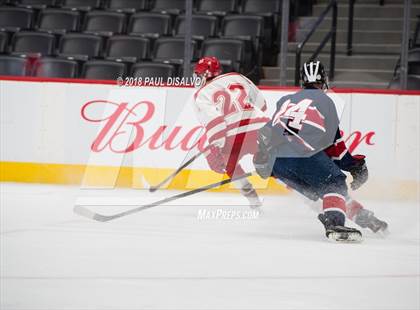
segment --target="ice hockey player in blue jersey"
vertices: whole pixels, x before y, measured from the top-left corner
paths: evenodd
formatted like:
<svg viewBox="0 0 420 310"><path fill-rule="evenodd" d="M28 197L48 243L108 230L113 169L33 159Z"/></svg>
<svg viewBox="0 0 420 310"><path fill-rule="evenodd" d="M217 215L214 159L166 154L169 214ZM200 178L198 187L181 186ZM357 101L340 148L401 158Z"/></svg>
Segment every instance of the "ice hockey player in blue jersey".
<svg viewBox="0 0 420 310"><path fill-rule="evenodd" d="M328 87L328 79L323 66L319 61L312 61L304 64L301 70L302 91L282 97L277 103L277 108L271 120L259 131L258 145L259 149L254 158L254 164L257 172L263 179L271 176L280 180L287 185L313 201L322 200L323 213L317 216L325 228L327 238L334 241L358 242L362 240L362 235L359 230L345 226L346 217L350 218L363 228L369 228L375 232L387 229L387 224L374 216L373 212L364 209L361 204L349 197L344 171L349 172L353 178L351 186L354 191L366 182L368 177L368 169L363 155L352 156L347 150L339 130L339 118L335 104L325 92Z"/></svg>

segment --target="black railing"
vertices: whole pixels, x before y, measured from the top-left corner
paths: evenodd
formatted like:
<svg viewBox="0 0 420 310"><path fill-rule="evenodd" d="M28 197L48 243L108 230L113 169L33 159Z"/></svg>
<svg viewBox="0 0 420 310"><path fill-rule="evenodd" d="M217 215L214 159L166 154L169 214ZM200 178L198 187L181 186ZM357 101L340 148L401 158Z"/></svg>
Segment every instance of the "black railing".
<svg viewBox="0 0 420 310"><path fill-rule="evenodd" d="M353 34L354 12L354 5L356 0L349 0L349 9L348 22L347 41L347 55L352 55Z"/></svg>
<svg viewBox="0 0 420 310"><path fill-rule="evenodd" d="M336 40L337 18L337 4L336 0L331 0L329 4L324 11L317 20L305 38L302 42L298 44L296 51L295 68L295 85L298 86L299 84L300 76L301 56L304 45L306 44L320 24L323 22L328 13L332 10L332 22L331 29L322 41L310 58L309 61L311 61L315 59L330 39L331 41L330 56L329 77L333 80L335 69Z"/></svg>
<svg viewBox="0 0 420 310"><path fill-rule="evenodd" d="M349 0L349 8L348 23L347 42L347 55L351 56L353 52L352 50L353 38L353 34L354 14L354 7L356 0ZM384 0L380 0L379 3L382 7L385 3L385 1Z"/></svg>

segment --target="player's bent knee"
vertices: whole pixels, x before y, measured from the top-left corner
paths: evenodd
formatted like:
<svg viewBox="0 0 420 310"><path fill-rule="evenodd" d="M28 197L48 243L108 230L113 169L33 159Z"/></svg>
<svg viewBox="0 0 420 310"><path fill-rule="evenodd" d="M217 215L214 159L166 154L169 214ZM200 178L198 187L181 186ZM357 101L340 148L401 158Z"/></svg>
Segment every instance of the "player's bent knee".
<svg viewBox="0 0 420 310"><path fill-rule="evenodd" d="M345 197L348 195L348 188L346 182L346 177L344 176L338 176L328 180L328 181L323 184L320 184L320 186L317 190L317 193L318 191L320 197L321 197L329 193L336 193Z"/></svg>

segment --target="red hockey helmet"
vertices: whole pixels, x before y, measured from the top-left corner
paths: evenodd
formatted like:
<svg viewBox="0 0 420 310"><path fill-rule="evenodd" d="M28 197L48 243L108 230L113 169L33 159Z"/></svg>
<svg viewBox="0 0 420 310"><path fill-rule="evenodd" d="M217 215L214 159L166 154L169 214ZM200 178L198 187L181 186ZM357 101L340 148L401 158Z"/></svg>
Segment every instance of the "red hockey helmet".
<svg viewBox="0 0 420 310"><path fill-rule="evenodd" d="M221 74L221 66L219 61L216 57L210 56L212 57L205 57L201 58L195 66L194 71L195 74L206 79L215 77Z"/></svg>

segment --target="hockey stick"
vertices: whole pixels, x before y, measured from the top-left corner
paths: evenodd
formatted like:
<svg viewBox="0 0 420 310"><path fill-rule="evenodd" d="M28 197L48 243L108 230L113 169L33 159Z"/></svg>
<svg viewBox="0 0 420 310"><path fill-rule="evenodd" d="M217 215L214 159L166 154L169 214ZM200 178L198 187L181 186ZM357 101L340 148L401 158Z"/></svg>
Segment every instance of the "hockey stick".
<svg viewBox="0 0 420 310"><path fill-rule="evenodd" d="M198 153L192 157L178 168L166 178L158 184L153 186L150 186L149 188L149 192L154 192L161 188L161 187L173 178L182 170L186 167L188 166L199 157L203 154L206 153L207 150L210 149L211 145L208 145L203 151Z"/></svg>
<svg viewBox="0 0 420 310"><path fill-rule="evenodd" d="M148 209L154 207L185 197L189 196L220 186L242 179L246 178L252 175L252 173L247 173L238 177L227 179L195 189L187 192L181 193L171 197L165 198L161 200L119 213L112 215L107 216L96 213L82 206L75 206L73 211L77 214L94 220L102 222L106 222L112 220Z"/></svg>

